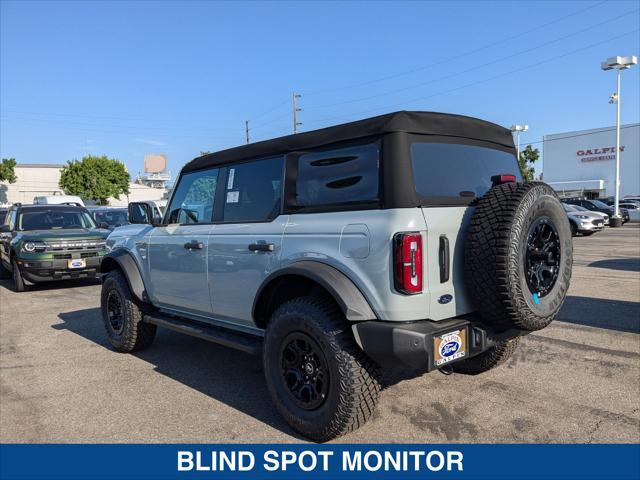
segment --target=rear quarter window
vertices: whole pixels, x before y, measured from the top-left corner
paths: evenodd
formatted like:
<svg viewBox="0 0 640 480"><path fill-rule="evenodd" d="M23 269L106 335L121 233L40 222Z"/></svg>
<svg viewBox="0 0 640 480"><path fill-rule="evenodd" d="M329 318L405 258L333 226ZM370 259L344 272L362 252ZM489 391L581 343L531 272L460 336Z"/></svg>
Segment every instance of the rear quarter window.
<svg viewBox="0 0 640 480"><path fill-rule="evenodd" d="M379 143L375 143L316 152L304 153L298 158L297 175L295 187L296 196L295 200L296 206L303 207L323 206L376 201L379 197L379 164L380 150Z"/></svg>
<svg viewBox="0 0 640 480"><path fill-rule="evenodd" d="M440 143L414 142L411 146L411 158L415 185L415 189L419 196L428 203L457 204L465 204L485 194L492 186L491 176L501 174L510 174L515 175L518 181L522 180L516 158L513 153L488 147L462 144Z"/></svg>

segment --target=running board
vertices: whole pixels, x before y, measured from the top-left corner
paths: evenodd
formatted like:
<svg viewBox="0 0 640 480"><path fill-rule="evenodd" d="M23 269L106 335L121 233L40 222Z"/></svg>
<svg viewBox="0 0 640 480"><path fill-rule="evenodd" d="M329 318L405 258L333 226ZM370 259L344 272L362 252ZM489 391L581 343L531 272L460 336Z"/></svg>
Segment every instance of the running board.
<svg viewBox="0 0 640 480"><path fill-rule="evenodd" d="M156 313L144 315L144 321L188 335L203 339L214 343L239 350L254 355L260 354L262 349L262 338L248 334L244 334L220 327L164 314Z"/></svg>

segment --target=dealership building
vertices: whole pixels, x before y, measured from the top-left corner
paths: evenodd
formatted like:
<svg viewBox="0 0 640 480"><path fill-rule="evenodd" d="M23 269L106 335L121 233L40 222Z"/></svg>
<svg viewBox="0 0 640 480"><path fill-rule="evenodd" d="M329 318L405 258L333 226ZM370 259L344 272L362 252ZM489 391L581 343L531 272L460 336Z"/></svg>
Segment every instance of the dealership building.
<svg viewBox="0 0 640 480"><path fill-rule="evenodd" d="M615 126L597 129L560 133L544 136L543 149L543 180L554 188L560 196L584 196L590 198L601 198L615 195L615 159L616 131ZM640 123L621 125L620 160L620 196L640 195Z"/></svg>
<svg viewBox="0 0 640 480"><path fill-rule="evenodd" d="M60 195L65 193L59 188L59 182L63 165L55 164L30 164L18 163L15 168L15 173L17 178L16 183L0 182L0 206L10 205L14 203L33 203L35 197L40 196ZM167 188L155 188L141 183L135 182L129 184L129 195L121 195L119 199L112 198L108 199L108 204L112 206L126 206L130 201L157 200L166 198Z"/></svg>

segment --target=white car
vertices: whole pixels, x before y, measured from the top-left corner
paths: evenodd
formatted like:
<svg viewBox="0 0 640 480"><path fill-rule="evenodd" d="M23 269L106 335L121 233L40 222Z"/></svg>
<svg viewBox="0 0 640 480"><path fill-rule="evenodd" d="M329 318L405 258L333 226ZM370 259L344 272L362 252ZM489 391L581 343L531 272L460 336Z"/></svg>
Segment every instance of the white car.
<svg viewBox="0 0 640 480"><path fill-rule="evenodd" d="M85 205L83 201L79 196L69 195L54 195L50 196L41 196L35 197L33 203L37 205L67 205L80 206L84 207Z"/></svg>
<svg viewBox="0 0 640 480"><path fill-rule="evenodd" d="M627 210L629 215L629 220L632 222L640 222L640 204L630 201L626 201L627 199L619 203L619 207Z"/></svg>

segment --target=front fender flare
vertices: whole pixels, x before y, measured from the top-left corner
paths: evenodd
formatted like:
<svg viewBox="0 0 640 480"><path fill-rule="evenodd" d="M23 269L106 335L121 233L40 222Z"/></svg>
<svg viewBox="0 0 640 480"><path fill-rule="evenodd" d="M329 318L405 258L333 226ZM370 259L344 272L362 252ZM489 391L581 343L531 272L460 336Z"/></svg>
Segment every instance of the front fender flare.
<svg viewBox="0 0 640 480"><path fill-rule="evenodd" d="M296 275L306 277L322 286L334 299L348 320L353 321L376 320L377 316L362 293L350 278L332 266L316 261L297 261L271 274L264 280L255 297L252 310L253 318L256 318L256 307L263 291L273 280L286 275Z"/></svg>
<svg viewBox="0 0 640 480"><path fill-rule="evenodd" d="M116 264L120 268L124 275L134 296L140 301L147 303L150 302L138 264L131 253L124 249L117 249L107 254L101 262L101 271L103 274L116 268Z"/></svg>

